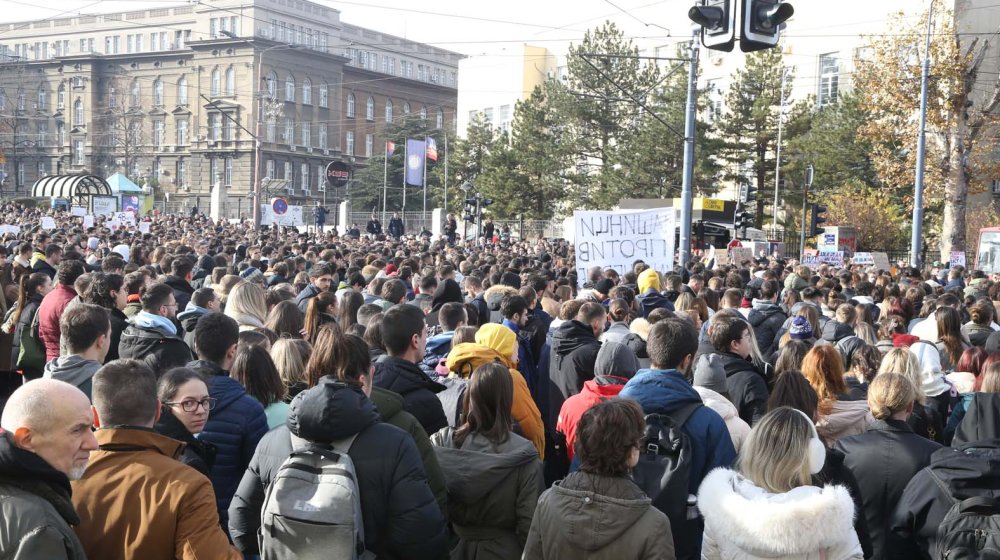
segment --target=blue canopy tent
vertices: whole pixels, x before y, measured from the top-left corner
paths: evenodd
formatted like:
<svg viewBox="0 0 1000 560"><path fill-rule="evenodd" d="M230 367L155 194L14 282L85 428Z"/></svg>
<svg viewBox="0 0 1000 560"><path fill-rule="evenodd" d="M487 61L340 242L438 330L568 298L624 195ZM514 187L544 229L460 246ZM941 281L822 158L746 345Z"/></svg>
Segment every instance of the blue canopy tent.
<svg viewBox="0 0 1000 560"><path fill-rule="evenodd" d="M117 172L107 178L107 182L110 187L113 194L118 199L118 208L124 211L133 209L138 213L141 207L142 197L145 191L124 175Z"/></svg>

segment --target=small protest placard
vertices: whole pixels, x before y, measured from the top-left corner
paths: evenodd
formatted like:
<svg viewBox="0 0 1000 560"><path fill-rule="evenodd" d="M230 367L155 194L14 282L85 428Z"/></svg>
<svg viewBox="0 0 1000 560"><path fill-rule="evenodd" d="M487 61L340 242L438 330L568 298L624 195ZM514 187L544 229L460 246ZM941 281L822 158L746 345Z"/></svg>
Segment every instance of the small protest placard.
<svg viewBox="0 0 1000 560"><path fill-rule="evenodd" d="M94 226L95 222L94 216L90 215L84 215L83 218L83 227L86 228L90 228Z"/></svg>
<svg viewBox="0 0 1000 560"><path fill-rule="evenodd" d="M51 230L56 228L55 220L51 217L46 216L41 218L41 227L47 230Z"/></svg>
<svg viewBox="0 0 1000 560"><path fill-rule="evenodd" d="M843 251L819 251L817 255L819 262L839 266L843 264Z"/></svg>
<svg viewBox="0 0 1000 560"><path fill-rule="evenodd" d="M874 252L870 254L872 254L874 266L880 270L885 271L890 271L891 265L887 253L883 252Z"/></svg>
<svg viewBox="0 0 1000 560"><path fill-rule="evenodd" d="M964 251L951 251L950 256L950 267L960 266L965 267L966 265L966 256Z"/></svg>
<svg viewBox="0 0 1000 560"><path fill-rule="evenodd" d="M138 223L138 230L142 233L149 233L150 231L150 222L146 222L144 221Z"/></svg>
<svg viewBox="0 0 1000 560"><path fill-rule="evenodd" d="M857 252L852 259L852 263L856 265L875 265L874 258L871 253L865 252Z"/></svg>
<svg viewBox="0 0 1000 560"><path fill-rule="evenodd" d="M0 225L0 235L8 233L15 234L15 235L20 233L20 226L16 225Z"/></svg>
<svg viewBox="0 0 1000 560"><path fill-rule="evenodd" d="M813 269L818 268L820 264L821 264L817 255L804 255L801 263L806 266Z"/></svg>
<svg viewBox="0 0 1000 560"><path fill-rule="evenodd" d="M88 212L86 208L75 206L71 208L71 215L75 217L80 217L84 216Z"/></svg>
<svg viewBox="0 0 1000 560"><path fill-rule="evenodd" d="M753 249L749 247L736 247L732 249L731 248L729 254L730 258L733 263L739 265L746 261L753 261Z"/></svg>

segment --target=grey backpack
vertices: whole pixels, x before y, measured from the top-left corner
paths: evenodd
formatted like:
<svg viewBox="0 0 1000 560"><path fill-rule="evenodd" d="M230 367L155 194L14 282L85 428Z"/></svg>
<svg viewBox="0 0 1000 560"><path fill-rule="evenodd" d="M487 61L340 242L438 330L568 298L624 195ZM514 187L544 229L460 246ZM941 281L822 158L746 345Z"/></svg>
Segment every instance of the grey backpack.
<svg viewBox="0 0 1000 560"><path fill-rule="evenodd" d="M365 549L360 497L354 465L347 453L357 435L328 446L311 443L291 435L293 450L279 468L267 492L262 510L262 520L259 540L261 560L285 560L354 559L374 557Z"/></svg>

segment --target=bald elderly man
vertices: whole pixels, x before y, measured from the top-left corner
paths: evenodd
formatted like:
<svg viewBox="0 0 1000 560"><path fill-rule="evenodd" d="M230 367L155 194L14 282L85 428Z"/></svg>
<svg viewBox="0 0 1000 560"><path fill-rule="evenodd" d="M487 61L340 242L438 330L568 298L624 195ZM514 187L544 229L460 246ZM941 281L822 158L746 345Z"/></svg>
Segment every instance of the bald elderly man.
<svg viewBox="0 0 1000 560"><path fill-rule="evenodd" d="M99 447L91 428L94 420L89 400L81 390L68 383L52 379L38 379L21 386L11 395L0 418L0 549L4 558L23 559L82 560L86 558L83 547L71 527L80 522L72 504L70 480L82 478L92 452Z"/></svg>

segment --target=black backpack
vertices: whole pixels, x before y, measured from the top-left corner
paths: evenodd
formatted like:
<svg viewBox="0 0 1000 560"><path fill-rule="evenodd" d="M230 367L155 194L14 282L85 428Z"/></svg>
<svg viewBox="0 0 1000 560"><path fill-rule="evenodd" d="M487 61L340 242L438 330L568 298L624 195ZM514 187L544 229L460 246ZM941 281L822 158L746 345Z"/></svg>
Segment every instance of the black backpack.
<svg viewBox="0 0 1000 560"><path fill-rule="evenodd" d="M689 484L692 450L690 440L681 428L695 411L702 406L702 402L695 402L684 406L669 414L650 414L645 416L646 429L638 462L633 471L634 482L652 499L652 505L665 514L670 520L678 558L682 558L682 552L685 536L690 532L687 527L690 515L696 518L697 514L693 504L689 505ZM697 550L701 542L691 544Z"/></svg>
<svg viewBox="0 0 1000 560"><path fill-rule="evenodd" d="M953 496L949 488L934 474L933 470L929 470L931 477L950 500L952 504L937 530L936 549L934 558L959 560L992 559L1000 557L1000 501L984 496L968 498L960 501Z"/></svg>

